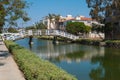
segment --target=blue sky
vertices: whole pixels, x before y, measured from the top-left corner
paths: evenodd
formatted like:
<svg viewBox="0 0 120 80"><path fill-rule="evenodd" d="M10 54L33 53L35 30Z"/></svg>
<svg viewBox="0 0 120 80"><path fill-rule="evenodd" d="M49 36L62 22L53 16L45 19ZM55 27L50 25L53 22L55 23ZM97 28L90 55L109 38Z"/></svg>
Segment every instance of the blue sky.
<svg viewBox="0 0 120 80"><path fill-rule="evenodd" d="M89 14L90 8L89 10L85 1L87 0L25 0L29 3L31 3L31 4L27 10L26 8L26 13L27 11L28 15L31 19L30 21L25 24L26 25L32 25L36 22L40 21L42 18L46 16L50 13L59 14L63 16L67 16L65 15L70 14L74 16L81 15L88 17L90 17Z"/></svg>

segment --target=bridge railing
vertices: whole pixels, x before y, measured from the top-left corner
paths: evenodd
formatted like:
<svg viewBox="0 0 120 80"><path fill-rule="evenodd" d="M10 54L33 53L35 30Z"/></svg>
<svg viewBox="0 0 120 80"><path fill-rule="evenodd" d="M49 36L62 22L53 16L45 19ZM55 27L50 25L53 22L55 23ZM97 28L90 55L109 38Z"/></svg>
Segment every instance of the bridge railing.
<svg viewBox="0 0 120 80"><path fill-rule="evenodd" d="M27 33L27 35L31 36L29 35L35 35L39 36L42 35L46 35L51 36L49 35L54 36L56 36L68 38L74 40L79 39L79 36L74 35L66 32L65 31L57 30L43 30L45 31L40 30L32 31L33 30L28 30Z"/></svg>
<svg viewBox="0 0 120 80"><path fill-rule="evenodd" d="M79 37L79 36L74 35L66 32L65 31L55 30L55 34L58 36L64 37L75 40L80 38Z"/></svg>

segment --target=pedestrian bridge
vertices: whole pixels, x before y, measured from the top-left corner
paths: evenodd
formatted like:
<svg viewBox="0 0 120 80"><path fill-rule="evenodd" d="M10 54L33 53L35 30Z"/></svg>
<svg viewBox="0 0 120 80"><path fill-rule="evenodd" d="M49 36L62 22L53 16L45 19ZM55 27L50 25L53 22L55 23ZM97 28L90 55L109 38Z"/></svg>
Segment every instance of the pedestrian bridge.
<svg viewBox="0 0 120 80"><path fill-rule="evenodd" d="M1 34L1 35L4 41L5 40L16 40L30 36L52 36L57 37L66 38L70 40L75 40L79 39L79 36L74 35L66 32L65 31L57 30L26 30L28 31L17 33L5 33Z"/></svg>
<svg viewBox="0 0 120 80"><path fill-rule="evenodd" d="M79 39L79 36L74 35L64 31L58 30L29 30L26 32L26 36L53 36L65 38L72 40L75 40Z"/></svg>

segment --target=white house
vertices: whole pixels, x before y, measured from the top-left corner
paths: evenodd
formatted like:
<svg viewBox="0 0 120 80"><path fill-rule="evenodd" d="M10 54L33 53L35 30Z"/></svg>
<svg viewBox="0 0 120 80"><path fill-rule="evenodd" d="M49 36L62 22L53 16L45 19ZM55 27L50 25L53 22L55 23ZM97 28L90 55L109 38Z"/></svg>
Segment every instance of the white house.
<svg viewBox="0 0 120 80"><path fill-rule="evenodd" d="M93 27L92 26L93 23L98 25L102 25L104 24L100 24L100 23L96 21L91 18L90 18L83 16L78 16L74 17L71 15L67 15L66 17L60 16L59 24L59 28L58 29L65 31L67 23L70 22L83 22L85 25ZM43 19L43 24L47 25L47 29L56 29L56 27L54 19L52 19L51 24L49 19ZM99 36L100 35L98 35L95 33L90 33L90 35L89 35L91 38ZM104 34L103 33L99 33L102 34L103 38L104 36Z"/></svg>
<svg viewBox="0 0 120 80"><path fill-rule="evenodd" d="M101 25L101 24L94 20L91 19L93 18L88 18L84 16L78 16L74 17L71 15L67 15L66 17L60 16L59 25L59 29L64 30L65 30L65 25L66 27L67 22L71 21L74 22L83 22L85 25L92 26L93 23ZM45 18L42 20L43 24L47 25L47 29L56 29L55 21L56 20L52 19L51 23L50 20Z"/></svg>
<svg viewBox="0 0 120 80"><path fill-rule="evenodd" d="M51 23L49 19L44 19L42 20L43 24L45 24L47 27L47 29L55 29L55 23L53 18Z"/></svg>
<svg viewBox="0 0 120 80"><path fill-rule="evenodd" d="M65 17L62 17L60 21L60 24L59 27L60 27L60 29L62 29L65 30L66 25L68 22L83 22L85 25L90 26L92 27L93 22L94 24L97 24L97 25L104 25L98 22L96 20L93 20L92 18L88 18L84 16L70 17L69 15L68 17L65 18ZM68 18L69 17L69 18Z"/></svg>
<svg viewBox="0 0 120 80"><path fill-rule="evenodd" d="M55 20L54 21L54 17L50 23L50 20L46 18L45 17L42 21L44 25L45 24L47 27L47 29L56 29ZM75 18L71 16L73 15L67 15L66 17L60 16L59 24L60 26L62 21L62 23L68 20L74 19ZM62 26L64 25L63 23Z"/></svg>

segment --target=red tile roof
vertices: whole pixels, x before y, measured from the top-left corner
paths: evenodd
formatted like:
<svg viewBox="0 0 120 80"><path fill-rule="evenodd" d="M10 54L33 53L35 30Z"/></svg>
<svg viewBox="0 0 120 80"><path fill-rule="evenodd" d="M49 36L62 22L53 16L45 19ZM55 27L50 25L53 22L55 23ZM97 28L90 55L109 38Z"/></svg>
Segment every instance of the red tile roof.
<svg viewBox="0 0 120 80"><path fill-rule="evenodd" d="M69 19L65 19L61 20L63 19L59 20L59 22L63 22L71 20L76 20L73 18Z"/></svg>
<svg viewBox="0 0 120 80"><path fill-rule="evenodd" d="M81 20L86 21L91 21L93 19L91 18L82 17Z"/></svg>

